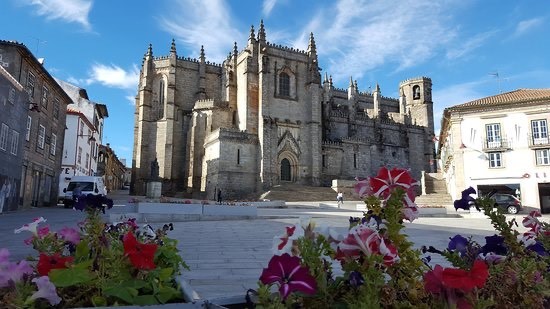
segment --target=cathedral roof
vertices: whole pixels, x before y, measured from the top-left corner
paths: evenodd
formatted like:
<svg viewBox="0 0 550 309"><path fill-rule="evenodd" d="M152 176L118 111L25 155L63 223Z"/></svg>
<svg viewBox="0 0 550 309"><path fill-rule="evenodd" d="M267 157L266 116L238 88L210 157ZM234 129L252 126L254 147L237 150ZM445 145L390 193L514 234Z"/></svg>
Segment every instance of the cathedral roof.
<svg viewBox="0 0 550 309"><path fill-rule="evenodd" d="M513 91L500 94L479 99L468 102L450 107L449 110L453 111L470 109L474 109L477 107L485 107L506 105L522 103L527 102L550 100L550 88L543 89L518 89Z"/></svg>

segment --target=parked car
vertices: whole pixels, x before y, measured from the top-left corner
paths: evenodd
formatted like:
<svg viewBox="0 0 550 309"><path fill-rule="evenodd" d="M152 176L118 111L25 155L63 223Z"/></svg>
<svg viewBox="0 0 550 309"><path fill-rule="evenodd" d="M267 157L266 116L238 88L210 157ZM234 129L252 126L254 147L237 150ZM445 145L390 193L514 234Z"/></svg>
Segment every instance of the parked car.
<svg viewBox="0 0 550 309"><path fill-rule="evenodd" d="M511 194L496 193L491 196L491 197L495 202L494 207L497 208L497 207L505 210L510 214L517 214L520 210L521 212L522 206L520 201L518 198Z"/></svg>
<svg viewBox="0 0 550 309"><path fill-rule="evenodd" d="M63 191L65 195L63 201L65 208L71 208L77 196L82 194L87 195L87 194L100 195L107 196L107 190L104 184L102 177L94 176L73 176L70 181L66 188Z"/></svg>

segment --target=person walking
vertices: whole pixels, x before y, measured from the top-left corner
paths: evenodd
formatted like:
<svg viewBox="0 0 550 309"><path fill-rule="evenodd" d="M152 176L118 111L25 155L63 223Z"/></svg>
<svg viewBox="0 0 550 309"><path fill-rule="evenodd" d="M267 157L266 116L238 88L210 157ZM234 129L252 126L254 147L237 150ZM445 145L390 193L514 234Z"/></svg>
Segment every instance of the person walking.
<svg viewBox="0 0 550 309"><path fill-rule="evenodd" d="M220 205L222 201L222 194L221 189L219 189L217 195L217 201Z"/></svg>
<svg viewBox="0 0 550 309"><path fill-rule="evenodd" d="M337 196L337 200L338 208L340 208L343 203L344 199L343 201L343 194L342 192L338 192Z"/></svg>

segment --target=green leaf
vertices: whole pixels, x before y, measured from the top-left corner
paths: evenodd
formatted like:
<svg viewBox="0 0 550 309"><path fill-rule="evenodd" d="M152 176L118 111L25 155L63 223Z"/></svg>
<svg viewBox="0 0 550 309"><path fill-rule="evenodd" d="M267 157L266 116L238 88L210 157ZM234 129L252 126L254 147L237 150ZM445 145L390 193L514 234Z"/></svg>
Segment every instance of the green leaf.
<svg viewBox="0 0 550 309"><path fill-rule="evenodd" d="M133 301L133 304L138 305L152 305L159 304L159 302L156 298L155 296L151 295L138 295L140 296L136 296Z"/></svg>
<svg viewBox="0 0 550 309"><path fill-rule="evenodd" d="M130 287L126 287L117 285L115 286L110 286L103 289L103 294L107 296L117 297L118 298L124 301L129 304L135 304L134 300L138 294L138 290Z"/></svg>
<svg viewBox="0 0 550 309"><path fill-rule="evenodd" d="M90 250L88 241L85 241L83 240L76 246L75 259L77 261L78 261L90 258L89 257Z"/></svg>
<svg viewBox="0 0 550 309"><path fill-rule="evenodd" d="M148 285L148 283L142 280L137 280L133 279L135 280L126 280L120 283L120 286L123 287L127 287L136 289L140 289Z"/></svg>
<svg viewBox="0 0 550 309"><path fill-rule="evenodd" d="M159 302L163 304L168 302L169 301L174 298L180 297L181 293L177 290L171 287L161 287L158 292L156 296Z"/></svg>
<svg viewBox="0 0 550 309"><path fill-rule="evenodd" d="M159 277L161 281L167 281L171 279L172 279L173 275L173 268L169 267L161 269L159 273Z"/></svg>
<svg viewBox="0 0 550 309"><path fill-rule="evenodd" d="M66 287L85 283L90 282L93 278L87 269L77 268L69 268L65 269L54 269L50 271L49 276L51 282L57 287Z"/></svg>
<svg viewBox="0 0 550 309"><path fill-rule="evenodd" d="M107 306L107 301L103 296L95 295L91 297L92 303L95 307L100 307Z"/></svg>

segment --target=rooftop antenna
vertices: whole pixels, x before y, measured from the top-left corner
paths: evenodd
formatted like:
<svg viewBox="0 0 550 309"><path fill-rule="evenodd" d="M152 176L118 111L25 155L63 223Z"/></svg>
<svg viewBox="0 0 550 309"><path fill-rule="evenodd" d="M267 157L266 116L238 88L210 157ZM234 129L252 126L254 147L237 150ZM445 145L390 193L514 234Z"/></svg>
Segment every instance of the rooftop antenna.
<svg viewBox="0 0 550 309"><path fill-rule="evenodd" d="M501 81L500 76L498 71L494 71L496 72L490 73L488 74L496 78L498 83L499 94L500 93L502 93L501 86Z"/></svg>
<svg viewBox="0 0 550 309"><path fill-rule="evenodd" d="M44 40L42 40L39 38L33 37L36 41L35 55L36 56L38 56L38 51L40 44L44 44L48 42Z"/></svg>

